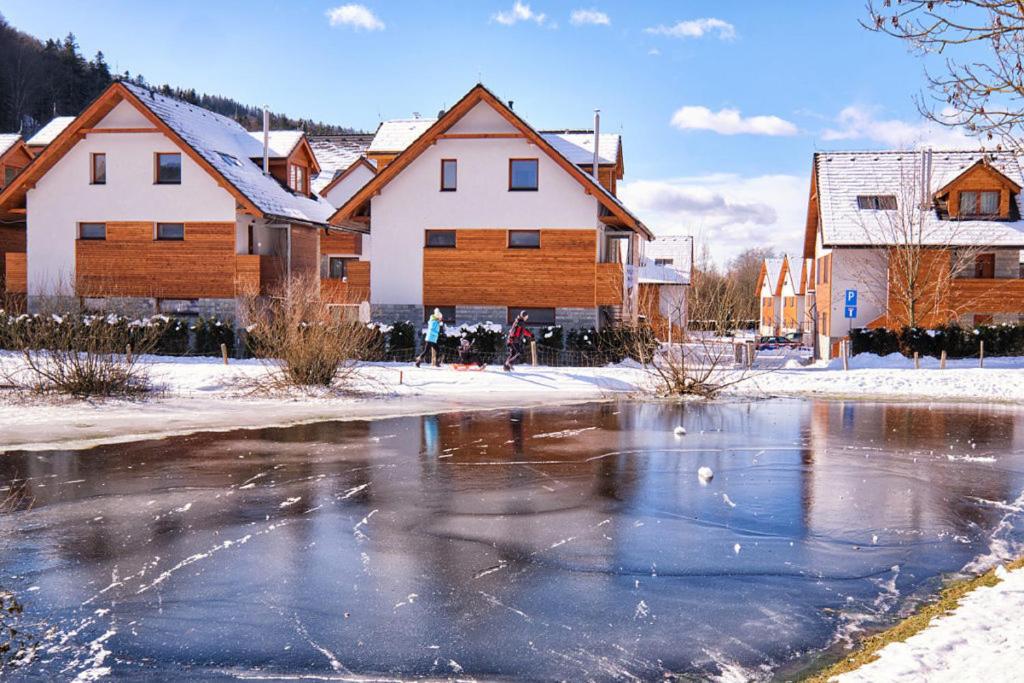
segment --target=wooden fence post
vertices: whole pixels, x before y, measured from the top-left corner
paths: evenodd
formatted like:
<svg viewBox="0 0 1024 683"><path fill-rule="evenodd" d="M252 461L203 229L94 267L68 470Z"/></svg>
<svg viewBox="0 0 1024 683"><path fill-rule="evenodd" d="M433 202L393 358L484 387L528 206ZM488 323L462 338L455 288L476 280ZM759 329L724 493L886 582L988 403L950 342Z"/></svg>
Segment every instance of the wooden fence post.
<svg viewBox="0 0 1024 683"><path fill-rule="evenodd" d="M532 366L538 366L537 347L537 343L534 339L530 341L531 350L531 354Z"/></svg>
<svg viewBox="0 0 1024 683"><path fill-rule="evenodd" d="M756 349L755 348L755 342L751 341L745 342L746 354L746 362L747 368L752 368Z"/></svg>
<svg viewBox="0 0 1024 683"><path fill-rule="evenodd" d="M431 365L436 366L437 364L437 354L436 347L431 347Z"/></svg>
<svg viewBox="0 0 1024 683"><path fill-rule="evenodd" d="M126 362L131 365L132 362L132 348L131 344L126 344Z"/></svg>
<svg viewBox="0 0 1024 683"><path fill-rule="evenodd" d="M979 343L979 367L984 368L984 342L982 339Z"/></svg>
<svg viewBox="0 0 1024 683"><path fill-rule="evenodd" d="M228 350L226 344L222 343L221 346L221 352L223 360L224 365L228 365Z"/></svg>
<svg viewBox="0 0 1024 683"><path fill-rule="evenodd" d="M842 358L842 363L844 372L849 370L849 365L848 344L846 340L842 340L840 343L840 354Z"/></svg>
<svg viewBox="0 0 1024 683"><path fill-rule="evenodd" d="M943 348L940 355L940 369L945 369L946 367L947 355L947 351Z"/></svg>
<svg viewBox="0 0 1024 683"><path fill-rule="evenodd" d="M920 369L920 357L919 352L915 351L913 356L914 360L914 368L916 369Z"/></svg>

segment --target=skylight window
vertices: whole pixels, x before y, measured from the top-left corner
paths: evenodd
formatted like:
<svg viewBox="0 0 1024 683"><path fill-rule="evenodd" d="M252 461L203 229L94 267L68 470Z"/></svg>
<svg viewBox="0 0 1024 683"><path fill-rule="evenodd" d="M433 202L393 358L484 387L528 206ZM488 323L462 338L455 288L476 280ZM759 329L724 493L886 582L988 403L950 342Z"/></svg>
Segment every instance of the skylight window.
<svg viewBox="0 0 1024 683"><path fill-rule="evenodd" d="M893 195L858 195L857 200L858 208L864 210L894 210L897 208L896 197Z"/></svg>
<svg viewBox="0 0 1024 683"><path fill-rule="evenodd" d="M217 153L221 158L225 162L229 164L237 167L241 167L241 162L235 157L229 154L217 151Z"/></svg>

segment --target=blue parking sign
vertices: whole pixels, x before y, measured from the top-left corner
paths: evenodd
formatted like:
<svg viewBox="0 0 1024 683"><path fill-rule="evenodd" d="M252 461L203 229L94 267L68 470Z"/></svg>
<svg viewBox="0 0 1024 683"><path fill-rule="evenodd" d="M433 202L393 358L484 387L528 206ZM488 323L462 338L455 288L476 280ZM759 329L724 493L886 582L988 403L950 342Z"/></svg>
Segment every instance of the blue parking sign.
<svg viewBox="0 0 1024 683"><path fill-rule="evenodd" d="M858 302L857 303L858 294L857 290L853 289L846 289L845 292L845 306L849 307L851 306L856 307ZM852 317L851 315L846 317Z"/></svg>
<svg viewBox="0 0 1024 683"><path fill-rule="evenodd" d="M853 319L857 317L857 306L845 306L844 309L845 314L844 317L848 319Z"/></svg>

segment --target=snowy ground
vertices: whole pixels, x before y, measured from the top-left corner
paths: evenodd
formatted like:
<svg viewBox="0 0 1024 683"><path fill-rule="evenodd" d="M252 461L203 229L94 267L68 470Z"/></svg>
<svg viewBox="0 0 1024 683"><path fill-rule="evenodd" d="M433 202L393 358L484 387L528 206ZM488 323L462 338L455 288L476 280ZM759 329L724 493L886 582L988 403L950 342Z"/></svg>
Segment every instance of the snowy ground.
<svg viewBox="0 0 1024 683"><path fill-rule="evenodd" d="M252 380L268 371L259 361L233 361L225 367L219 359L155 357L147 360L159 394L144 400L95 402L38 400L0 392L0 451L22 448L87 447L98 443L165 436L197 431L282 425L324 420L381 417L417 413L593 401L642 392L651 387L651 378L633 363L603 368L558 368L519 366L511 375L492 365L482 372L426 367L417 369L407 364L378 364L365 368L361 396L265 396L252 391ZM769 397L773 396L1024 403L1024 358L992 358L980 369L976 360L950 361L947 369L939 370L935 359L922 359L922 369L915 370L911 359L860 355L852 359L849 372L842 369L840 360L803 366L807 360L792 356L761 354L753 372L725 371L726 379L745 378L725 391L727 397ZM16 354L0 353L0 368L11 368L20 362Z"/></svg>
<svg viewBox="0 0 1024 683"><path fill-rule="evenodd" d="M835 678L842 683L874 683L880 681L920 681L939 682L1021 680L1024 675L1024 620L1020 617L1024 609L1024 568L1009 572L1001 567L996 572L1003 580L994 586L978 588L967 595L952 614L936 619L924 630L903 642L891 643L881 650L878 659L854 671Z"/></svg>

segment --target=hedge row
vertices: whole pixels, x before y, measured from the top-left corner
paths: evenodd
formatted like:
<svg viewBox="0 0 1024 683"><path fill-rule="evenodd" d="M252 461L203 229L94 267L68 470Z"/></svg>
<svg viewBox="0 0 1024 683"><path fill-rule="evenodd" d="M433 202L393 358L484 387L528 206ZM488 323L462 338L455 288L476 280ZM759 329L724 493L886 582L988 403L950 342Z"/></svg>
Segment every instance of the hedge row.
<svg viewBox="0 0 1024 683"><path fill-rule="evenodd" d="M235 341L235 334L232 324L215 319L201 317L193 321L160 315L142 318L132 318L115 315L43 315L13 314L0 310L0 349L16 350L20 339L43 338L85 339L87 335L70 335L61 333L104 326L118 332L120 338L153 340L153 353L161 355L220 355L223 343L233 352ZM28 329L33 327L32 334L27 334Z"/></svg>
<svg viewBox="0 0 1024 683"><path fill-rule="evenodd" d="M955 325L942 326L934 329L906 328L896 331L885 329L855 329L850 333L852 354L873 353L882 356L898 353L911 358L916 351L919 355L939 357L944 350L949 358L975 357L979 355L980 347L983 341L985 356L1024 356L1024 324L995 324L966 328Z"/></svg>

